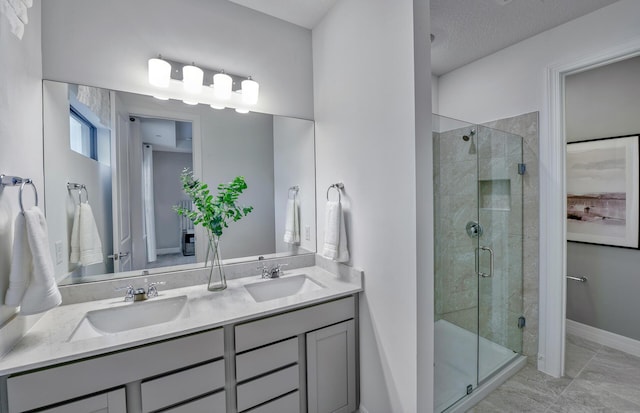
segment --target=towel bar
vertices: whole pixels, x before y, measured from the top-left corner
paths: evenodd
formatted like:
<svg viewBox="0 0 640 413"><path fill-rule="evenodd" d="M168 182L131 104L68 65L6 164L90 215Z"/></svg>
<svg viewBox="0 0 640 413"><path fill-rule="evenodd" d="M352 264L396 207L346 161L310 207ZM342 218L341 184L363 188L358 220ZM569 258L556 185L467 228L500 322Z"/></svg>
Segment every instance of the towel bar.
<svg viewBox="0 0 640 413"><path fill-rule="evenodd" d="M577 281L583 283L588 281L588 280L585 276L577 277L567 275L566 277L567 279Z"/></svg>
<svg viewBox="0 0 640 413"><path fill-rule="evenodd" d="M37 189L35 185L31 179L27 178L23 178L15 176L9 176L2 174L0 177L0 186L20 186L19 195L19 203L22 214L24 212L23 197L23 192L25 185L30 185L33 189L35 197L35 206L38 206L38 196Z"/></svg>

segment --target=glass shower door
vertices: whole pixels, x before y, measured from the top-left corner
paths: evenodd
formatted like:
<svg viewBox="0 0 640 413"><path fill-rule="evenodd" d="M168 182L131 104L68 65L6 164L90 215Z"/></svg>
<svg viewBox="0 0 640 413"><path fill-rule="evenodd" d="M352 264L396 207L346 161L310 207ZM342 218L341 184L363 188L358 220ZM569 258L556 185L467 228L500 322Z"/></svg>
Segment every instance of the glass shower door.
<svg viewBox="0 0 640 413"><path fill-rule="evenodd" d="M478 386L478 277L476 271L476 250L479 246L478 228L478 169L475 125L434 115L435 129L433 133L434 150L435 264L435 412L441 412L465 397Z"/></svg>
<svg viewBox="0 0 640 413"><path fill-rule="evenodd" d="M478 380L480 384L499 370L522 351L522 331L521 327L523 310L522 289L523 192L522 137L482 126L477 126L477 151L478 169L477 173L478 211L479 224L483 231L479 238L476 253L478 280Z"/></svg>

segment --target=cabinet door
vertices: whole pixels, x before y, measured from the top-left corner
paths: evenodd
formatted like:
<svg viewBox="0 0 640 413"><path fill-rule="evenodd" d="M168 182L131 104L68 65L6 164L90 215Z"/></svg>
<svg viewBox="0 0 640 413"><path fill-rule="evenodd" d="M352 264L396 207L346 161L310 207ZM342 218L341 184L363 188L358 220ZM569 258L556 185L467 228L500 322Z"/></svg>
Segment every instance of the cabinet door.
<svg viewBox="0 0 640 413"><path fill-rule="evenodd" d="M126 397L124 389L120 389L90 397L73 402L58 406L54 408L43 410L42 413L126 413Z"/></svg>
<svg viewBox="0 0 640 413"><path fill-rule="evenodd" d="M356 378L355 325L354 320L349 320L345 322L311 332L306 334L307 347L308 413L350 413L356 411Z"/></svg>

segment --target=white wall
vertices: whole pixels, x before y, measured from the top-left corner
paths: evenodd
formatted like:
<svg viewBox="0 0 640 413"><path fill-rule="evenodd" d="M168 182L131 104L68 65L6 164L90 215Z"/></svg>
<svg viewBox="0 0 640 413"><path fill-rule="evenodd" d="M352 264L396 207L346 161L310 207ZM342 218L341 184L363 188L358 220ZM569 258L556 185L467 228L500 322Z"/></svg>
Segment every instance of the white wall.
<svg viewBox="0 0 640 413"><path fill-rule="evenodd" d="M439 114L439 88L438 83L439 79L437 76L433 75L431 77L431 84L432 94L431 99L432 109L432 113Z"/></svg>
<svg viewBox="0 0 640 413"><path fill-rule="evenodd" d="M489 56L441 76L439 80L439 110L441 115L447 116L475 123L481 123L541 110L541 120L544 126L548 116L545 110L544 94L546 90L545 69L551 65L580 57L591 55L620 44L640 35L640 27L637 23L637 17L640 13L640 3L636 0L621 0L609 6L523 41ZM543 126L541 134L547 133Z"/></svg>
<svg viewBox="0 0 640 413"><path fill-rule="evenodd" d="M413 21L413 2L409 0L396 1L380 0L341 0L313 30L314 91L316 130L318 223L324 222L326 188L337 181L344 181L343 203L351 256L350 264L365 271L365 290L360 302L360 356L361 406L370 413L396 413L417 411L416 226L416 189ZM320 223L318 230L318 247L322 246L324 231ZM395 75L395 81L388 83L380 81L391 72ZM429 78L428 68L423 74Z"/></svg>
<svg viewBox="0 0 640 413"><path fill-rule="evenodd" d="M51 254L55 259L55 243L60 242L62 246L62 261L58 263L54 258L56 278L61 280L77 267L69 264L71 233L75 207L79 204L78 191L67 191L66 183L72 182L86 185L90 203L102 242L104 259L102 263L82 268L82 275L103 274L113 270L111 260L105 257L113 252L112 228L111 181L111 167L71 150L69 143L69 88L66 83L47 82L43 85L44 129L44 151L45 177L47 206L46 211L48 223ZM82 200L86 199L83 191Z"/></svg>
<svg viewBox="0 0 640 413"><path fill-rule="evenodd" d="M43 62L44 78L146 94L153 91L147 82L147 60L160 54L176 61L191 62L214 69L223 69L228 72L251 76L260 83L260 101L256 107L257 111L304 118L313 118L311 35L309 30L251 10L224 0L58 0L43 2Z"/></svg>
<svg viewBox="0 0 640 413"><path fill-rule="evenodd" d="M273 135L274 145L274 198L275 220L275 236L276 252L297 252L300 248L310 251L316 251L316 219L315 212L316 206L315 191L315 156L314 125L313 121L275 116L273 122L274 131ZM299 185L297 197L299 203L300 245L292 245L283 241L285 225L286 207L290 186ZM305 238L305 227L309 227L309 239Z"/></svg>
<svg viewBox="0 0 640 413"><path fill-rule="evenodd" d="M15 175L32 179L37 187L40 200L39 206L44 210L44 181L42 159L42 92L41 85L42 71L41 48L41 1L35 0L33 8L29 9L29 23L26 27L23 39L19 40L11 33L8 22L4 16L0 16L0 54L2 62L0 66L0 138L3 150L0 150L0 174ZM8 286L13 234L13 223L19 211L18 198L18 188L8 187L0 190L0 304L4 301L4 295ZM13 328L5 328L0 339L0 354L4 353L27 328L31 321L20 318ZM15 309L4 306L0 306L0 326L15 313ZM34 204L27 188L24 199L25 207Z"/></svg>

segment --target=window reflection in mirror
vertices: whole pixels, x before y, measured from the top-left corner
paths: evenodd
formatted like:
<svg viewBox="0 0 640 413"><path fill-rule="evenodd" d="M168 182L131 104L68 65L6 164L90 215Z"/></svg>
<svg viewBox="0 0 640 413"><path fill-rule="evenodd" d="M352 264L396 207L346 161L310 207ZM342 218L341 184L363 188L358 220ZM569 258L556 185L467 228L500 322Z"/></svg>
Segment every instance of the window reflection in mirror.
<svg viewBox="0 0 640 413"><path fill-rule="evenodd" d="M249 186L238 203L255 207L252 214L226 228L221 240L222 258L228 263L256 259L260 256L281 256L316 252L314 127L311 121L258 113L240 114L231 109L215 110L205 105L189 106L177 101L162 101L146 96L44 80L44 127L46 211L57 279L60 284L92 281L141 274L142 270L157 272L201 266L206 252L200 229L176 214L172 206L188 204L188 198L182 191L179 174L184 167L190 168L213 189L239 175L244 176ZM73 226L79 199L77 191L67 190L67 182L85 184L96 230L101 244L100 259L87 264L70 260ZM298 202L300 242L292 245L284 242L285 216L288 198L295 195ZM299 186L297 195L288 189L293 186Z"/></svg>

